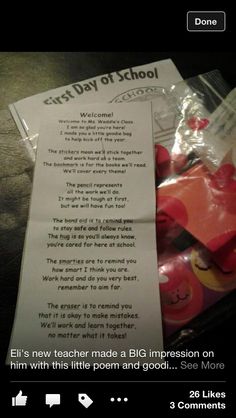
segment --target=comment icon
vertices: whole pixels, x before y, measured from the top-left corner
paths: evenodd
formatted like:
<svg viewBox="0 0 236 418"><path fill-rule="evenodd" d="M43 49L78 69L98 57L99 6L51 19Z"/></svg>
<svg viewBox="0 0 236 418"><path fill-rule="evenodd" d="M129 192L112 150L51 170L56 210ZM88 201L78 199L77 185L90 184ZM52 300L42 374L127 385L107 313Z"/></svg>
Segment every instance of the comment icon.
<svg viewBox="0 0 236 418"><path fill-rule="evenodd" d="M59 394L46 394L45 401L46 405L49 405L50 409L53 405L60 405L61 401L61 395Z"/></svg>

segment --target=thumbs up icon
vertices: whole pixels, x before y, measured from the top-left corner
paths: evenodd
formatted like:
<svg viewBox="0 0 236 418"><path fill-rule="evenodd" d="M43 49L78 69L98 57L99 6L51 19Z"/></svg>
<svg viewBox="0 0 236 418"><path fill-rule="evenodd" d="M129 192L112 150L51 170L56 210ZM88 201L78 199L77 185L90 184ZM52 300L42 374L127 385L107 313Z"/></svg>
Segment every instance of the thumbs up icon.
<svg viewBox="0 0 236 418"><path fill-rule="evenodd" d="M22 393L22 391L20 390L16 397L12 397L12 406L25 406L27 402L27 396L23 396Z"/></svg>

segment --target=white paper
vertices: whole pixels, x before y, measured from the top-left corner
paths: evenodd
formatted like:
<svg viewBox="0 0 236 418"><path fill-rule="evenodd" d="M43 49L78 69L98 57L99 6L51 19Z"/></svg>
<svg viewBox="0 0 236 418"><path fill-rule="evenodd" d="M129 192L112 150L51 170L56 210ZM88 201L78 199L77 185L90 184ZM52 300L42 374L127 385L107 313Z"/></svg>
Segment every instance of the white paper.
<svg viewBox="0 0 236 418"><path fill-rule="evenodd" d="M21 100L14 103L9 106L11 112L23 138L28 137L32 147L36 148L39 129L40 118L44 105L48 108L54 104L75 103L85 104L97 102L125 103L129 102L140 101L155 100L155 104L153 107L153 132L155 141L164 143L167 147L170 140L173 142L173 136L175 129L175 111L169 107L168 96L165 90L172 85L183 80L172 60L168 59L167 60L159 61L145 65L118 71L75 83L32 96Z"/></svg>
<svg viewBox="0 0 236 418"><path fill-rule="evenodd" d="M39 350L69 350L76 348L87 350L127 349L131 348L162 349L162 330L158 279L155 226L155 189L151 102L128 104L110 104L82 106L72 104L50 107L44 114L40 130L29 219L26 237L16 313L10 349ZM12 360L9 353L8 361Z"/></svg>

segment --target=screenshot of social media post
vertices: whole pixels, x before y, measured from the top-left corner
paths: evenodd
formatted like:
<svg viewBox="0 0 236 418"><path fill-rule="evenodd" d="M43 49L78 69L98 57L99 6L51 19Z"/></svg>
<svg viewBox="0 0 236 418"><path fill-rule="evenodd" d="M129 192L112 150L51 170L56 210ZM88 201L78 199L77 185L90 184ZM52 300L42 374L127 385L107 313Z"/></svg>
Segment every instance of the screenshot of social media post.
<svg viewBox="0 0 236 418"><path fill-rule="evenodd" d="M4 93L0 110L0 229L1 263L0 299L1 333L1 373L4 384L4 407L10 411L74 411L84 416L89 412L125 412L136 408L145 411L154 406L165 416L232 416L233 404L232 378L234 367L234 334L236 294L236 103L235 52L199 52L0 52L1 86ZM224 32L226 23L225 12L210 15L191 13L185 16L190 20L186 30L187 37L208 26L208 31Z"/></svg>

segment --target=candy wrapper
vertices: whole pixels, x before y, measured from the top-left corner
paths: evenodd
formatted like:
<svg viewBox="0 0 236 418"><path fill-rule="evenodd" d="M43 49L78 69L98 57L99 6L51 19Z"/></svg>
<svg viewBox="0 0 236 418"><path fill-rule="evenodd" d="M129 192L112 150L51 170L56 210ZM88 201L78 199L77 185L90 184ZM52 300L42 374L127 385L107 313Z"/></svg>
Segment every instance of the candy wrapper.
<svg viewBox="0 0 236 418"><path fill-rule="evenodd" d="M217 70L177 84L170 89L171 102L176 104L177 125L172 148L167 149L161 144L156 144L157 226L157 236L162 310L165 336L169 335L189 322L236 287L236 175L235 160L236 108L235 91L231 91Z"/></svg>

